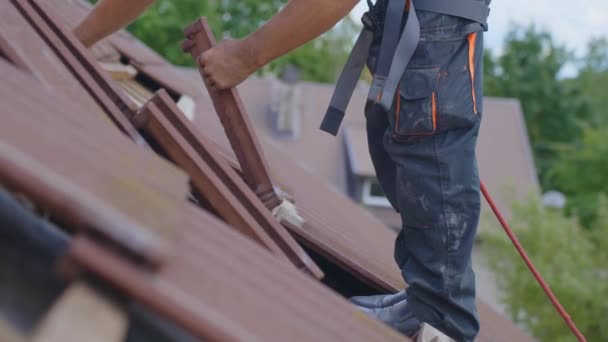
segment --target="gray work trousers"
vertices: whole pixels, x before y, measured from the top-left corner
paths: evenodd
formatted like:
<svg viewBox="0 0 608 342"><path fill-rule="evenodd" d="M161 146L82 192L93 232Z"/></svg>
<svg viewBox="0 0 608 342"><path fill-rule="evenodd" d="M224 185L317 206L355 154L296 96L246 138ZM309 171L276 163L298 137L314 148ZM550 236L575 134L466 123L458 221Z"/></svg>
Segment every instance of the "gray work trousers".
<svg viewBox="0 0 608 342"><path fill-rule="evenodd" d="M401 214L402 228L395 242L395 259L408 286L407 293L410 308L420 321L427 322L458 341L472 341L480 330L475 301L475 278L471 263L471 253L478 224L480 207L479 182L475 152L482 111L482 73L483 33L480 25L463 19L429 12L418 11L421 28L421 40L404 74L392 108L388 113L372 102L366 105L366 113L369 148L378 179L391 204ZM380 37L376 37L367 66L374 70Z"/></svg>

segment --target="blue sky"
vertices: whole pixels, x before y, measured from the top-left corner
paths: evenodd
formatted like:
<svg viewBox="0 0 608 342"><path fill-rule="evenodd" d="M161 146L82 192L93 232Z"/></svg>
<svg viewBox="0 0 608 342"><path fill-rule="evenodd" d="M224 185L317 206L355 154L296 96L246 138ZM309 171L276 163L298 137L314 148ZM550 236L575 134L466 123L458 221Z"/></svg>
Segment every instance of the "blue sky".
<svg viewBox="0 0 608 342"><path fill-rule="evenodd" d="M564 44L578 53L582 54L589 39L593 37L601 36L608 37L608 0L492 0L489 22L490 28L485 37L485 46L496 52L500 53L504 37L513 23L524 24L534 23L541 28L545 28L551 32L558 43ZM367 8L365 1L360 1L352 15L359 17Z"/></svg>

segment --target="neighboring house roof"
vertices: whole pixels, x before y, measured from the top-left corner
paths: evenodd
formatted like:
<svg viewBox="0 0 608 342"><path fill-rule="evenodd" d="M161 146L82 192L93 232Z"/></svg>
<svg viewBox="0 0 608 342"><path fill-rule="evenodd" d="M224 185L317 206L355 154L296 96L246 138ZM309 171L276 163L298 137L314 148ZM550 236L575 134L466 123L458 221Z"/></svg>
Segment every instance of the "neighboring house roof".
<svg viewBox="0 0 608 342"><path fill-rule="evenodd" d="M477 155L480 171L480 175L491 193L495 195L497 204L502 211L509 213L511 201L524 199L527 195L538 194L540 190L534 161L521 105L518 99L486 97L484 101L484 111L477 148Z"/></svg>

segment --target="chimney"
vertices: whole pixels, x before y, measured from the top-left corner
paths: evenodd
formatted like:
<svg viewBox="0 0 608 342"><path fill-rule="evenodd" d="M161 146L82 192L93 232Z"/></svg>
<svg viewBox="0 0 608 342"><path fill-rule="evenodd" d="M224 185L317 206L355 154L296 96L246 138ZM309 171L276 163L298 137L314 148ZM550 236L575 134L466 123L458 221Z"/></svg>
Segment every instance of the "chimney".
<svg viewBox="0 0 608 342"><path fill-rule="evenodd" d="M282 138L294 140L298 138L300 133L300 90L297 85L300 75L300 70L295 66L290 64L285 66L281 74L281 78L273 84L272 99L270 109L277 135Z"/></svg>
<svg viewBox="0 0 608 342"><path fill-rule="evenodd" d="M300 81L300 70L297 66L290 64L288 64L284 66L284 67L281 74L281 80L285 83L289 85L293 85Z"/></svg>

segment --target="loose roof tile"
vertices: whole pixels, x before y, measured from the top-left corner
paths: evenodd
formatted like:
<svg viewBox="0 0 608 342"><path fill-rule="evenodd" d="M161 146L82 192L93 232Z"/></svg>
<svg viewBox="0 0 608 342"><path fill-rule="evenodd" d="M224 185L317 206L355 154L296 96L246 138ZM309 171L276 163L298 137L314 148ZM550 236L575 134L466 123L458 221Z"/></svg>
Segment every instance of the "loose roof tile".
<svg viewBox="0 0 608 342"><path fill-rule="evenodd" d="M226 193L223 197L215 200L213 195L209 194L205 195L208 202L219 212L232 205L237 211L242 209L244 217L250 216L269 236L294 265L318 278L322 278L323 273L303 250L279 223L256 195L247 185L239 174L231 168L227 162L217 155L213 147L205 137L198 132L165 91L161 89L152 100L162 114L163 118L156 118L158 124L165 126L169 125L173 127L164 129L169 134L171 130L176 137L174 141L182 145L181 150L200 166L189 165L190 167L181 166L188 170L196 184L195 174L207 178L218 184L218 188L224 188ZM207 187L200 183L197 189L201 194L205 193ZM221 199L231 201L232 198L236 202L228 205ZM214 206L213 202L217 202Z"/></svg>
<svg viewBox="0 0 608 342"><path fill-rule="evenodd" d="M226 133L243 171L246 181L267 206L272 209L278 206L281 202L274 190L268 171L265 159L259 146L258 140L253 131L252 125L236 89L235 88L218 91L210 91L209 93L216 111L220 117ZM194 59L215 45L215 39L205 18L201 18L186 29L185 34L187 38L186 42L193 43L187 49ZM205 81L208 90L210 90L208 85Z"/></svg>
<svg viewBox="0 0 608 342"><path fill-rule="evenodd" d="M245 235L256 241L284 260L289 260L273 239L261 228L250 214L241 204L235 196L206 163L202 160L188 143L163 115L157 106L152 102L147 102L134 119L140 129L162 149L164 154L189 174L195 191L195 198L207 205L228 223Z"/></svg>

